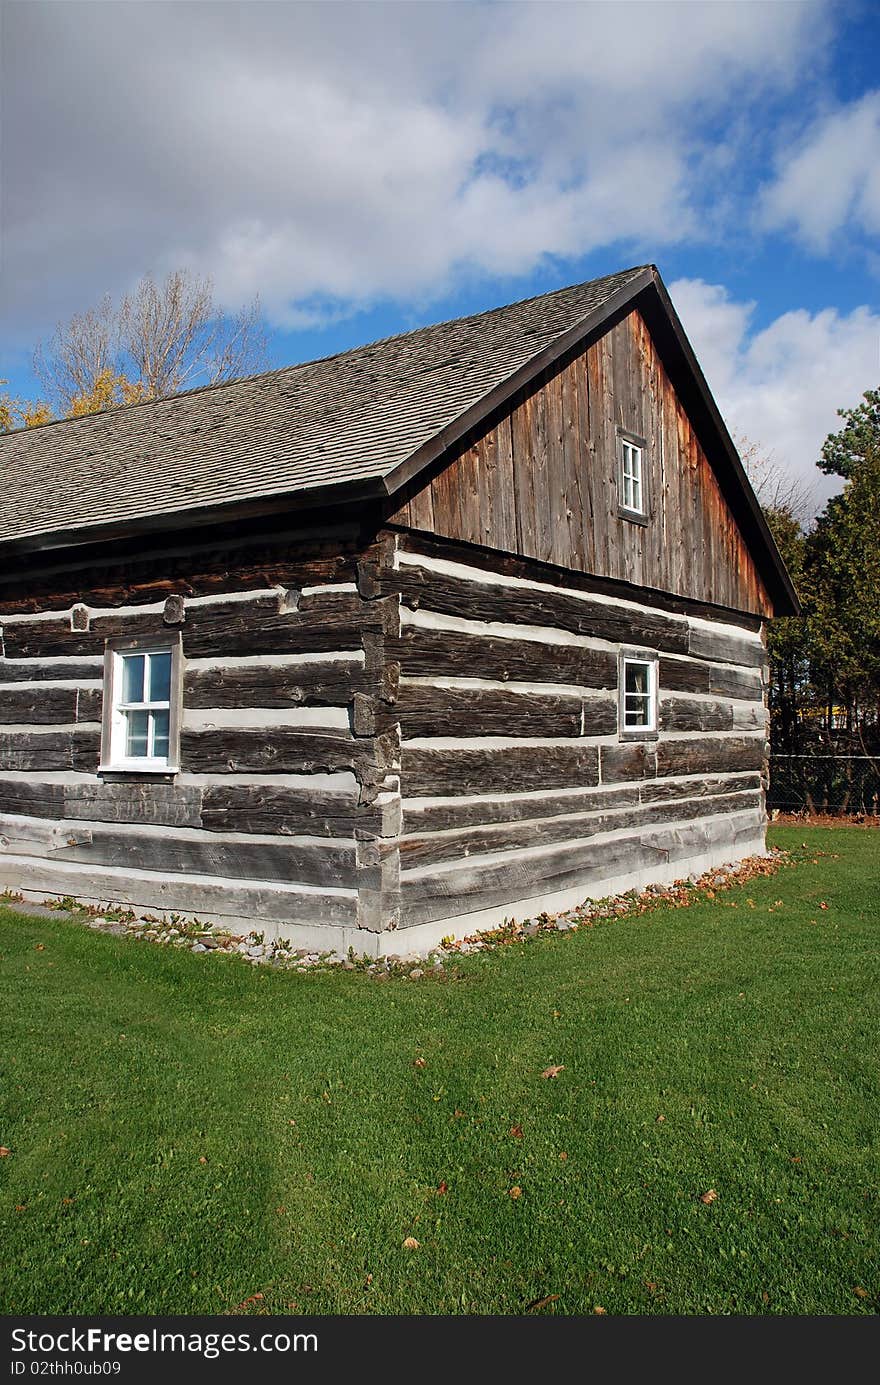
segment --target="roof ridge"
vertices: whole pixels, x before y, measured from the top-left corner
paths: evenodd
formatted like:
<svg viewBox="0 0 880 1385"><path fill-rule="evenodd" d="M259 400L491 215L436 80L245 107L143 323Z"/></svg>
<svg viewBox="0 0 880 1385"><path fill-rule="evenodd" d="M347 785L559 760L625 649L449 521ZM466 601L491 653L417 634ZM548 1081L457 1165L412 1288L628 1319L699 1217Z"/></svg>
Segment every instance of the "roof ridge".
<svg viewBox="0 0 880 1385"><path fill-rule="evenodd" d="M224 389L231 389L344 358L348 356L409 338L415 338L429 331L490 317L580 289L592 288L608 280L624 280L654 266L650 264L643 264L589 280L581 281L478 312L428 323L408 331L377 338L340 351L225 381L212 382L168 395L113 406L75 417L65 416L28 427L23 426L0 433L0 448L5 438L26 434L34 434L61 424L81 424L87 421L133 411L145 407L167 405L176 401Z"/></svg>

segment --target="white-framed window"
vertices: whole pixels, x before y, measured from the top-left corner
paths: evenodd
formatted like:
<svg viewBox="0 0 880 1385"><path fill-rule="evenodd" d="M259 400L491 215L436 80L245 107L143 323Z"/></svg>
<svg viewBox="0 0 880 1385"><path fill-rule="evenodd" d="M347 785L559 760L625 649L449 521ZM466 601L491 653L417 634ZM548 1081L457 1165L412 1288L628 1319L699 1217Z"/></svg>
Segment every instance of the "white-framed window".
<svg viewBox="0 0 880 1385"><path fill-rule="evenodd" d="M618 467L617 484L618 514L624 519L643 525L649 524L650 515L649 456L647 441L637 435L617 428L617 447Z"/></svg>
<svg viewBox="0 0 880 1385"><path fill-rule="evenodd" d="M621 456L620 460L621 504L624 509L640 514L645 513L643 480L643 448L623 436L620 440Z"/></svg>
<svg viewBox="0 0 880 1385"><path fill-rule="evenodd" d="M109 643L105 653L104 710L101 769L152 772L176 771L178 758L178 715L181 649L179 640L159 643L129 640Z"/></svg>
<svg viewBox="0 0 880 1385"><path fill-rule="evenodd" d="M657 733L658 665L656 658L624 654L620 661L619 684L619 730L623 735L640 736Z"/></svg>

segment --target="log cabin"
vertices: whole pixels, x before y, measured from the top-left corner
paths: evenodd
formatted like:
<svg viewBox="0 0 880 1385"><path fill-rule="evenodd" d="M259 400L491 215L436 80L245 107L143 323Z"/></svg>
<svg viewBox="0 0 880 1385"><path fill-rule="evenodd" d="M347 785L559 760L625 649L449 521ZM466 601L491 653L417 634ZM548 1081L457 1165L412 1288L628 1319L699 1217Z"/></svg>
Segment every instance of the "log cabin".
<svg viewBox="0 0 880 1385"><path fill-rule="evenodd" d="M314 949L370 955L422 953L439 941L764 852L767 754L765 621L798 610L796 594L656 267L645 266L261 376L9 434L0 441L0 703L0 889L197 918Z"/></svg>

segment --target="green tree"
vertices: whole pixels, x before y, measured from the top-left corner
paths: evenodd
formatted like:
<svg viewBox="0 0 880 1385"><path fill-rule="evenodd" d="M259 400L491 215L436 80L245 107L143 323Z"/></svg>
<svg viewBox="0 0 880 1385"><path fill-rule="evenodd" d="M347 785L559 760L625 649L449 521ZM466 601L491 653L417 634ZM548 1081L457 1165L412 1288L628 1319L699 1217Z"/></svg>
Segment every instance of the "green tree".
<svg viewBox="0 0 880 1385"><path fill-rule="evenodd" d="M838 410L838 415L845 420L845 427L828 437L824 443L818 465L823 472L840 476L848 480L861 462L880 445L880 389L866 391L860 404L854 408Z"/></svg>

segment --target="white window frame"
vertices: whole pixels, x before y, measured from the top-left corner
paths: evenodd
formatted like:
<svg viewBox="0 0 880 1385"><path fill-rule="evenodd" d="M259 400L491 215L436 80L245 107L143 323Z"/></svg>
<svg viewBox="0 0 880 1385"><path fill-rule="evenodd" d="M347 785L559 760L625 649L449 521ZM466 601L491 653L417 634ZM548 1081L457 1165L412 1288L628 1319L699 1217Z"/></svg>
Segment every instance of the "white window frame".
<svg viewBox="0 0 880 1385"><path fill-rule="evenodd" d="M170 774L179 770L179 742L182 653L179 636L166 639L108 641L105 650L101 765L99 771L145 774ZM123 662L128 657L145 657L145 692L149 686L149 659L153 654L171 654L170 692L168 700L122 703ZM130 756L126 754L126 712L132 710L169 711L168 752L166 756Z"/></svg>
<svg viewBox="0 0 880 1385"><path fill-rule="evenodd" d="M622 738L631 739L657 738L658 730L658 658L655 654L631 651L621 652L619 660L619 681L618 714L619 732ZM648 689L646 694L627 694L626 687L627 669L633 666L645 667L648 671ZM636 724L627 722L627 697L648 697L648 722Z"/></svg>
<svg viewBox="0 0 880 1385"><path fill-rule="evenodd" d="M618 430L618 510L623 517L646 523L649 518L649 495L647 459L647 445L645 440L622 430Z"/></svg>

